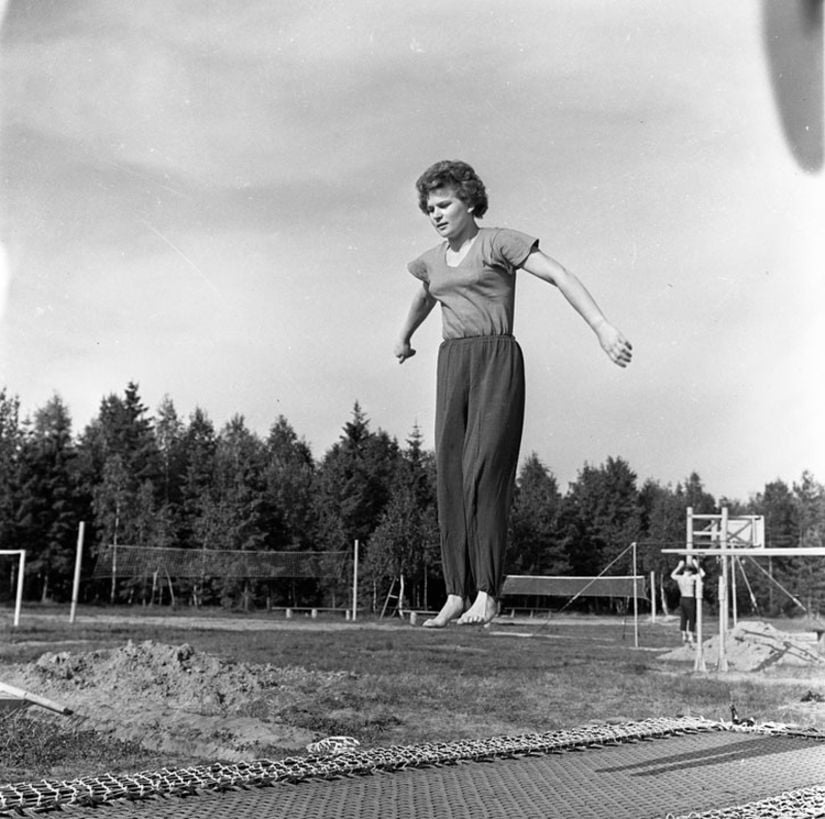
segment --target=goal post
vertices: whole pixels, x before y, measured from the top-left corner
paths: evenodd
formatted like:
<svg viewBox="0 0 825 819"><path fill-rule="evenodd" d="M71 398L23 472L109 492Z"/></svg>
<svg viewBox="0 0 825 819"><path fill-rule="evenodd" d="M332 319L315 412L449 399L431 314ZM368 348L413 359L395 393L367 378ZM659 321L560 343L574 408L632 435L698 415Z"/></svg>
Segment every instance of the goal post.
<svg viewBox="0 0 825 819"><path fill-rule="evenodd" d="M22 603L23 586L25 571L25 550L0 550L0 556L18 556L18 562L16 584L13 626L19 626Z"/></svg>

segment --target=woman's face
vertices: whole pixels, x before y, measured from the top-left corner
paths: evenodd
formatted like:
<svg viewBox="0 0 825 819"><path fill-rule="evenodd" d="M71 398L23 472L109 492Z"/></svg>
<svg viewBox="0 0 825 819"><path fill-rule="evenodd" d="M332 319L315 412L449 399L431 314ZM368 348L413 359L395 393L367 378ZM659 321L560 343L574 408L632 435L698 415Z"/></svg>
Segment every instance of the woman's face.
<svg viewBox="0 0 825 819"><path fill-rule="evenodd" d="M433 226L440 235L448 240L459 241L472 236L477 229L471 207L458 198L455 190L451 187L441 187L430 192L427 202L427 214Z"/></svg>

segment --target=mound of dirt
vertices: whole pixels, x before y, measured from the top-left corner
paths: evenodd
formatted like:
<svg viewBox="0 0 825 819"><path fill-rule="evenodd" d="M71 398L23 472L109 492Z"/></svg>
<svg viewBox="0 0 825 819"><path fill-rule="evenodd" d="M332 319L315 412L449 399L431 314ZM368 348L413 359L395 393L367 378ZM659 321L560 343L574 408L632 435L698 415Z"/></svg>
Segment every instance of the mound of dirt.
<svg viewBox="0 0 825 819"><path fill-rule="evenodd" d="M45 653L33 664L4 667L2 681L55 701L75 712L85 725L120 739L135 741L147 749L212 759L235 761L265 756L267 752L301 750L316 737L309 731L289 726L278 719L281 713L335 686L346 672L322 673L298 667L265 666L227 661L195 650L188 644L173 646L151 641L129 643L119 648L81 653Z"/></svg>
<svg viewBox="0 0 825 819"><path fill-rule="evenodd" d="M778 666L812 667L821 666L825 669L825 656L818 654L813 640L802 635L785 633L762 621L749 621L740 623L728 632L725 649L729 669L741 671L763 671ZM694 662L696 648L684 646L659 656L661 660ZM708 664L717 663L719 656L719 634L703 642L704 658Z"/></svg>

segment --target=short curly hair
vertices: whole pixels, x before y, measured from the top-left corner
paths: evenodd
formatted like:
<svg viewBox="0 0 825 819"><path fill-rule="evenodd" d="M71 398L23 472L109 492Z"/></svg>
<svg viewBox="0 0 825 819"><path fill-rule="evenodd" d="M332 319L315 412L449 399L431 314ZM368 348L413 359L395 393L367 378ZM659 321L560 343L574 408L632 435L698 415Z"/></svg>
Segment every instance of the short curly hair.
<svg viewBox="0 0 825 819"><path fill-rule="evenodd" d="M427 203L431 191L444 187L449 187L454 189L458 198L473 209L474 216L481 218L486 212L488 208L488 199L484 184L471 166L463 161L444 160L436 163L429 167L419 178L416 183L419 207L423 213L427 214Z"/></svg>

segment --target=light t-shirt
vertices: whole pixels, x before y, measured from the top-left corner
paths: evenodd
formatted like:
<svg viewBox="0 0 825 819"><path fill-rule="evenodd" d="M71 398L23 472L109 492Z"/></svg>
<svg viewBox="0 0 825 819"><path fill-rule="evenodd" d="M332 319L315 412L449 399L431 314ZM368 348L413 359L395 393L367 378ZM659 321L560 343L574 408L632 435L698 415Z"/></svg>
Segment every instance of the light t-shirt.
<svg viewBox="0 0 825 819"><path fill-rule="evenodd" d="M444 339L491 335L513 334L516 270L538 246L538 239L515 230L500 228L480 228L465 256L456 266L449 266L446 261L447 241L429 250L408 264L409 272L428 285L429 293L441 304L443 335Z"/></svg>

